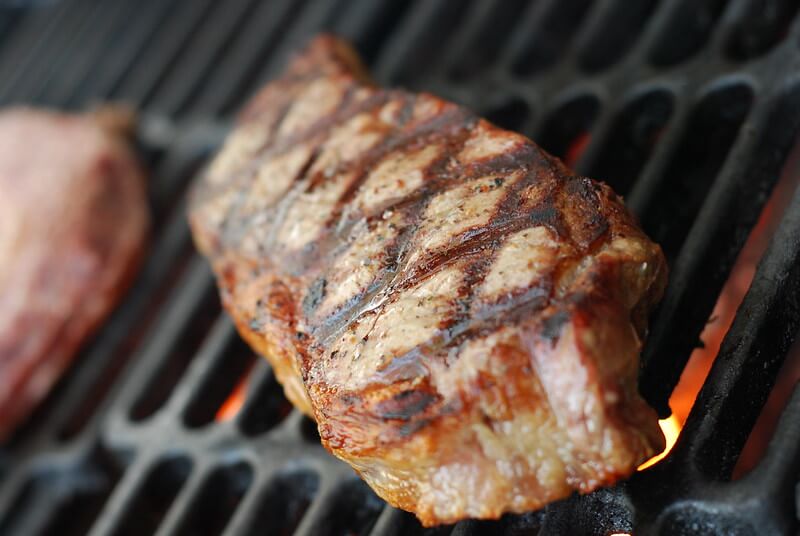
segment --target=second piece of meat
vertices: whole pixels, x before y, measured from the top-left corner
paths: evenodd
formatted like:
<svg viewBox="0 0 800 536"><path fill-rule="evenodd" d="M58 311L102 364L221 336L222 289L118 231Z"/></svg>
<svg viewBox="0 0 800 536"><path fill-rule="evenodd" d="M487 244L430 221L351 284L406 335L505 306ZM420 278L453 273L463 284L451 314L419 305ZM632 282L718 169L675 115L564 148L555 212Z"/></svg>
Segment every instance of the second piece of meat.
<svg viewBox="0 0 800 536"><path fill-rule="evenodd" d="M120 112L107 110L93 114L75 115L17 107L0 113L0 442L7 437L49 390L89 336L113 308L135 274L146 237L149 219L143 174L119 128L124 127Z"/></svg>

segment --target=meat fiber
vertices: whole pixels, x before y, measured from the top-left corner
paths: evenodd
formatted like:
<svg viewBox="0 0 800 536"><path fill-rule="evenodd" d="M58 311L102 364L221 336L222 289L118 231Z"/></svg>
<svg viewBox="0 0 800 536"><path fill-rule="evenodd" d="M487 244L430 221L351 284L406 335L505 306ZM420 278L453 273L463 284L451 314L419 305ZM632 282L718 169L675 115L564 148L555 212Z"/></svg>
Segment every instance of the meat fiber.
<svg viewBox="0 0 800 536"><path fill-rule="evenodd" d="M667 278L664 257L608 186L574 174L524 136L498 128L458 106L436 97L374 87L352 50L334 37L322 36L296 57L282 76L265 87L244 110L234 131L193 191L189 216L197 245L212 261L225 306L245 339L271 362L291 402L316 420L324 447L349 464L390 504L413 512L427 525L533 510L551 501L613 483L664 447L656 416L637 392L638 359L650 309L660 298Z"/></svg>
<svg viewBox="0 0 800 536"><path fill-rule="evenodd" d="M48 391L84 343L113 308L135 273L147 232L148 215L143 174L123 138L119 111L110 111L82 116L22 108L0 111L0 441L6 438Z"/></svg>

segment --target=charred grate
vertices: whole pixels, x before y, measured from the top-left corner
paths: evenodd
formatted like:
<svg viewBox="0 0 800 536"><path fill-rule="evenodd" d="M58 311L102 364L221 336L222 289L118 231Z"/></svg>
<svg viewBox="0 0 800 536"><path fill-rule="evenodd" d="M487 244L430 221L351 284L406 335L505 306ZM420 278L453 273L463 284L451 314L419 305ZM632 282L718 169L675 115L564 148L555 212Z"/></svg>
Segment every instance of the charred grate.
<svg viewBox="0 0 800 536"><path fill-rule="evenodd" d="M666 460L617 487L563 500L538 512L423 531L411 516L384 506L349 470L322 451L313 424L288 406L268 366L239 342L231 324L219 311L209 270L193 252L183 214L185 186L219 143L238 104L281 65L289 52L323 28L354 40L381 82L428 90L469 105L504 126L525 132L583 173L611 182L669 254L672 279L644 352L641 392L662 413L736 258L782 172L800 126L800 18L793 0L513 0L500 2L432 0L256 0L0 1L0 104L27 103L80 109L99 99L129 99L145 111L139 135L143 154L152 170L151 203L157 226L147 263L126 300L27 425L0 453L0 533L17 534L391 534L605 534L634 531L638 534L794 534L798 528L796 488L800 469L800 393L790 399L766 457L744 478L729 481L735 462L770 392L800 323L800 196L794 199L761 265L674 451Z"/></svg>

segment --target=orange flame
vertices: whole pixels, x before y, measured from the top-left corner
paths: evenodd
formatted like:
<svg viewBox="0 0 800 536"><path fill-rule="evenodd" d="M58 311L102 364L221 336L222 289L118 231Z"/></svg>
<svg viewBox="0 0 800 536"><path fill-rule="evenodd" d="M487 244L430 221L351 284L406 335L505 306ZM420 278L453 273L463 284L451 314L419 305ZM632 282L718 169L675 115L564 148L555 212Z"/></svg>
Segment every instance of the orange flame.
<svg viewBox="0 0 800 536"><path fill-rule="evenodd" d="M218 410L215 416L215 421L220 422L229 421L237 415L245 402L250 371L248 370L241 378L228 397Z"/></svg>
<svg viewBox="0 0 800 536"><path fill-rule="evenodd" d="M581 132L572 140L565 153L563 160L568 167L573 168L587 147L591 138L588 132Z"/></svg>
<svg viewBox="0 0 800 536"><path fill-rule="evenodd" d="M671 451L677 440L683 424L674 413L670 417L660 420L659 424L666 438L666 445L664 450L659 454L653 457L638 467L637 470L641 471L655 464L665 457Z"/></svg>
<svg viewBox="0 0 800 536"><path fill-rule="evenodd" d="M779 223L800 180L800 145L798 145L788 160L780 178L738 257L724 286L710 318L701 335L703 347L694 350L669 401L672 414L669 418L658 421L667 440L666 450L640 466L639 470L649 467L663 459L673 446L718 353L723 339L733 322L737 310L741 304L755 274L756 267Z"/></svg>
<svg viewBox="0 0 800 536"><path fill-rule="evenodd" d="M723 289L707 324L700 337L703 342L703 347L694 349L677 385L673 391L669 403L672 413L669 418L660 420L659 424L668 443L664 451L641 465L637 470L643 470L653 465L665 457L674 445L718 353L723 339L733 322L737 310L753 278L757 263L766 248L766 244L775 227L776 212L780 215L781 210L774 210L772 200L766 207L739 256Z"/></svg>

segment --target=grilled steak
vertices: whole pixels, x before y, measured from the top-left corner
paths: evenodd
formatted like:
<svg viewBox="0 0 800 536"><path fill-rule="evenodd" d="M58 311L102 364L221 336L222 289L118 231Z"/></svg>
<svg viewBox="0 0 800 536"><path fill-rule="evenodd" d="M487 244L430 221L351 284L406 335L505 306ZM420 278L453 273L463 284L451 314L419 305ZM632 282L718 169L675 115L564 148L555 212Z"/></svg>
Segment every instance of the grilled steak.
<svg viewBox="0 0 800 536"><path fill-rule="evenodd" d="M587 492L622 478L665 445L654 414L637 393L638 357L649 311L662 294L667 272L660 248L648 239L609 187L575 175L525 137L498 128L458 106L430 95L380 89L370 83L352 50L334 37L322 36L294 59L283 76L265 87L243 111L236 128L193 191L189 217L197 245L212 261L224 303L244 338L272 364L292 403L316 420L324 446L351 465L388 503L415 513L425 525L453 522L466 517L488 518L534 509L577 490Z"/></svg>
<svg viewBox="0 0 800 536"><path fill-rule="evenodd" d="M12 109L0 113L0 440L4 439L46 393L77 352L80 346L110 311L132 278L145 238L148 221L143 175L127 146L111 124L121 125L117 112L79 116L27 109Z"/></svg>

